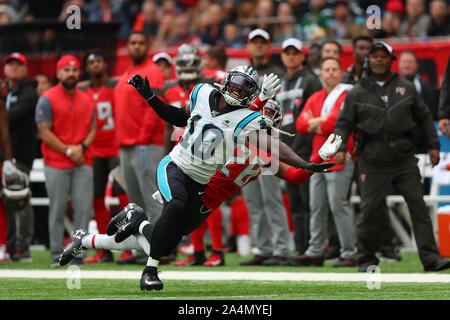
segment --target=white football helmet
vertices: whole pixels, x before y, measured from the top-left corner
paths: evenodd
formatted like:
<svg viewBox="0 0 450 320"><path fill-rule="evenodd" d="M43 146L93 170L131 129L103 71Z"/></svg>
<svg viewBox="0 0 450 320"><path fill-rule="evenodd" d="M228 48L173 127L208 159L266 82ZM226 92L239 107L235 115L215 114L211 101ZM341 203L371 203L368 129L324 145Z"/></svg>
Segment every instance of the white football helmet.
<svg viewBox="0 0 450 320"><path fill-rule="evenodd" d="M279 104L276 100L272 99L269 99L264 106L262 110L263 117L265 117L269 118L272 122L272 127L279 129L281 126L283 118L283 113Z"/></svg>
<svg viewBox="0 0 450 320"><path fill-rule="evenodd" d="M17 169L13 172L3 172L2 176L3 192L5 197L6 207L10 208L16 211L22 210L27 205L29 201L31 196L31 192L29 186L29 180L28 175Z"/></svg>
<svg viewBox="0 0 450 320"><path fill-rule="evenodd" d="M188 44L182 44L178 49L178 55L174 59L175 70L178 78L185 81L191 81L199 79L202 77L202 60L198 53L196 48L192 45Z"/></svg>
<svg viewBox="0 0 450 320"><path fill-rule="evenodd" d="M257 72L253 67L246 65L236 67L225 73L224 80L220 86L220 91L224 97L225 101L230 105L238 107L247 108L250 104L260 93L259 76Z"/></svg>

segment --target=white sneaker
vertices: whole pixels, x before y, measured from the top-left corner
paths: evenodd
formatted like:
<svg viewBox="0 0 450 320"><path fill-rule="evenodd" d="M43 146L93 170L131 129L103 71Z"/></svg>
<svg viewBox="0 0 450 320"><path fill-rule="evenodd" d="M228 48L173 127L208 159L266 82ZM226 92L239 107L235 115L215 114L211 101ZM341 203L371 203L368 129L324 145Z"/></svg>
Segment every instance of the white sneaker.
<svg viewBox="0 0 450 320"><path fill-rule="evenodd" d="M246 257L250 255L251 253L250 237L247 235L241 235L237 237L237 254L242 257Z"/></svg>
<svg viewBox="0 0 450 320"><path fill-rule="evenodd" d="M8 263L9 261L9 255L6 251L6 247L5 245L1 245L0 248L0 263Z"/></svg>

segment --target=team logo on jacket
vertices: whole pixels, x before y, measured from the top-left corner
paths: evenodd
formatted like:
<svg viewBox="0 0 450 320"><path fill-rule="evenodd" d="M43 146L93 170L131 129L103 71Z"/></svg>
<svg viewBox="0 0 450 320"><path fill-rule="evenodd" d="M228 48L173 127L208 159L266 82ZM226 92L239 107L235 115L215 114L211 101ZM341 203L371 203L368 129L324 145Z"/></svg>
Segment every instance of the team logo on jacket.
<svg viewBox="0 0 450 320"><path fill-rule="evenodd" d="M366 174L361 174L360 177L362 182L364 183L366 179Z"/></svg>
<svg viewBox="0 0 450 320"><path fill-rule="evenodd" d="M403 96L405 93L405 88L403 87L397 87L395 91L397 93L401 94Z"/></svg>

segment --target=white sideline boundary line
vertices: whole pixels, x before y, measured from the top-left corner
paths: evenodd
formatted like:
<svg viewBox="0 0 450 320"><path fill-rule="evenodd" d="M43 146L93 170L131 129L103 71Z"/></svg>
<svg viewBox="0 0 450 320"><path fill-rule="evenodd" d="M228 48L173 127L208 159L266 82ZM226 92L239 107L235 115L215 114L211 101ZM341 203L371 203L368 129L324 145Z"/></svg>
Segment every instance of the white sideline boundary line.
<svg viewBox="0 0 450 320"><path fill-rule="evenodd" d="M283 272L219 272L207 271L203 272L193 271L163 271L159 273L160 280L200 280L223 281L237 280L248 281L306 281L319 282L323 281L336 282L357 282L378 281L386 283L435 283L450 284L450 274L438 274L434 273L426 274L400 274L393 273L389 274L377 273L373 274L365 273L317 273ZM139 280L142 273L141 271L116 271L86 270L70 268L64 270L14 270L6 269L0 270L0 278L19 278L50 279L66 279L70 278L91 279L122 279Z"/></svg>

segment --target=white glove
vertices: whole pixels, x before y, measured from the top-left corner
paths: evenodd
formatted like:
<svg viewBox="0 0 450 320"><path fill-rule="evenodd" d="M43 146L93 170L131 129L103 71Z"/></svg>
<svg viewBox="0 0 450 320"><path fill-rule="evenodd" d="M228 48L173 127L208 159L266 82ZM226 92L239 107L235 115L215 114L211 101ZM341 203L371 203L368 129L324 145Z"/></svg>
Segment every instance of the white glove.
<svg viewBox="0 0 450 320"><path fill-rule="evenodd" d="M341 136L332 134L330 134L330 135L325 143L323 144L318 153L322 160L329 160L330 156L334 155L338 150L342 144L342 140Z"/></svg>
<svg viewBox="0 0 450 320"><path fill-rule="evenodd" d="M14 163L10 160L5 160L2 167L3 175L11 175L18 171Z"/></svg>
<svg viewBox="0 0 450 320"><path fill-rule="evenodd" d="M276 95L277 91L281 89L281 84L279 84L280 80L278 76L271 73L269 76L265 75L263 81L260 94L259 97L261 101L265 101L269 99L274 97Z"/></svg>

